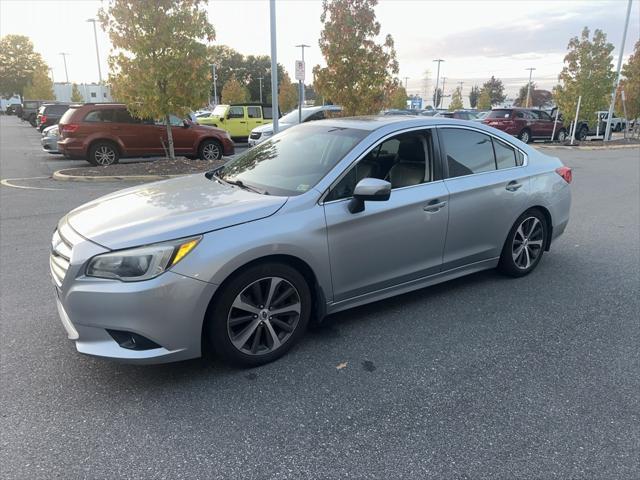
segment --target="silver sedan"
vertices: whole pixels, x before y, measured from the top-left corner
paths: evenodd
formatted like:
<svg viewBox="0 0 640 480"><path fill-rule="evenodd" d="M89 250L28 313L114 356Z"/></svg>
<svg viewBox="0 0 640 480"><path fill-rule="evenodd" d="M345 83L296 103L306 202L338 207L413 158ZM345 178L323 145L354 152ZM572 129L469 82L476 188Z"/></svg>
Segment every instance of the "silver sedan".
<svg viewBox="0 0 640 480"><path fill-rule="evenodd" d="M42 132L41 139L41 143L43 151L50 153L55 154L59 153L57 145L59 138L59 129L57 124L45 128Z"/></svg>
<svg viewBox="0 0 640 480"><path fill-rule="evenodd" d="M68 335L81 353L133 362L156 363L200 357L202 345L210 345L224 361L247 366L263 364L281 356L301 338L310 321L320 321L326 315L494 267L515 278L530 273L569 223L571 170L560 162L497 130L477 123L439 118L373 117L319 121L290 128L207 174L187 176L123 190L82 205L61 219L54 234L50 262L58 311Z"/></svg>

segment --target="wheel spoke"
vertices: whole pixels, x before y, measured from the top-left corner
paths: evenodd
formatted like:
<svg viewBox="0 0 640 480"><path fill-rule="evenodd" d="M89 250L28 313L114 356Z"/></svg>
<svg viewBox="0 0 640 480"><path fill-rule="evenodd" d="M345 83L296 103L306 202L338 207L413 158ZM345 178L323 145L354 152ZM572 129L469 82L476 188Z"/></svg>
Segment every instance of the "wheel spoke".
<svg viewBox="0 0 640 480"><path fill-rule="evenodd" d="M288 284L286 288L282 290L279 294L270 304L275 306L278 305L292 294L294 291L293 287L289 284Z"/></svg>
<svg viewBox="0 0 640 480"><path fill-rule="evenodd" d="M301 304L297 303L292 305L284 307L277 309L271 310L270 313L272 316L281 315L287 313L294 313L299 314L301 309L300 310L300 305Z"/></svg>
<svg viewBox="0 0 640 480"><path fill-rule="evenodd" d="M532 236L537 227L540 223L538 219L534 217L533 216L533 221L527 235L527 238Z"/></svg>
<svg viewBox="0 0 640 480"><path fill-rule="evenodd" d="M525 236L523 232L522 225L523 224L521 224L516 231L516 234L520 236L520 239L524 240Z"/></svg>
<svg viewBox="0 0 640 480"><path fill-rule="evenodd" d="M245 316L237 317L233 318L229 320L229 326L233 328L243 324L254 319L254 315L243 315Z"/></svg>
<svg viewBox="0 0 640 480"><path fill-rule="evenodd" d="M257 353L260 342L264 328L262 324L260 324L256 329L253 339L251 347L251 352L255 354L256 353Z"/></svg>
<svg viewBox="0 0 640 480"><path fill-rule="evenodd" d="M525 269L530 267L531 261L531 260L528 247L527 249L526 247L524 250L525 257L526 259L526 263L524 267Z"/></svg>
<svg viewBox="0 0 640 480"><path fill-rule="evenodd" d="M273 350L278 348L281 344L281 342L273 328L271 322L267 320L263 323L266 325L266 330L268 333L271 339L271 344L270 348Z"/></svg>
<svg viewBox="0 0 640 480"><path fill-rule="evenodd" d="M541 248L542 246L543 241L541 240L529 240L528 245L533 245L538 247Z"/></svg>
<svg viewBox="0 0 640 480"><path fill-rule="evenodd" d="M243 330L237 335L231 339L233 344L239 349L242 349L247 342L251 336L256 330L260 323L260 319L255 319Z"/></svg>
<svg viewBox="0 0 640 480"><path fill-rule="evenodd" d="M237 309L252 313L257 315L260 311L260 309L242 300L239 295L235 300L232 305L233 308L237 308Z"/></svg>
<svg viewBox="0 0 640 480"><path fill-rule="evenodd" d="M267 297L265 303L265 308L269 308L271 306L273 297L279 285L281 284L282 280L278 278L273 278L269 279L269 283L270 281Z"/></svg>
<svg viewBox="0 0 640 480"><path fill-rule="evenodd" d="M270 319L271 324L274 325L287 332L291 332L293 331L293 327L287 323L281 320L274 317Z"/></svg>

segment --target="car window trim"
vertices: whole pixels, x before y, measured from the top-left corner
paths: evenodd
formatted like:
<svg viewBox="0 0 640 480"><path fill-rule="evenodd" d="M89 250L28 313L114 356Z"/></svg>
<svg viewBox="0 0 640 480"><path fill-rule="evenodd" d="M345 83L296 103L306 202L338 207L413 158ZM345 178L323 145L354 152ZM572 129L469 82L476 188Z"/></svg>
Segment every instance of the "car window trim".
<svg viewBox="0 0 640 480"><path fill-rule="evenodd" d="M466 126L456 125L438 125L434 128L439 129L452 128L456 129L467 130L486 135L492 138L492 151L493 149L493 138L494 138L505 143L516 150L521 152L523 156L523 161L522 165L516 165L513 167L498 169L498 168L492 171L479 172L466 175L457 176L453 177L449 176L448 163L446 160L446 147L443 142L440 149L441 155L441 163L443 170L443 180L449 180L493 173L500 171L506 171L517 168L523 168L528 166L528 156L526 152L510 142L492 133L482 130ZM494 162L497 168L497 161L494 151Z"/></svg>
<svg viewBox="0 0 640 480"><path fill-rule="evenodd" d="M426 126L422 126L406 128L389 133L375 141L373 145L366 150L346 167L340 175L324 190L317 203L320 205L326 205L350 199L353 197L349 197L332 200L325 202L324 200L331 190L334 187L346 176L355 165L372 151L386 141L393 137L414 131L433 130L435 134L432 133L432 138L435 138L437 134L436 129L438 125L430 125ZM440 173L445 173L442 169L442 159L439 154L440 150L439 145L439 141L433 140L434 156L433 162L440 162ZM444 176L441 178L432 180L428 182L392 189L392 191L418 187L425 185L429 185L444 180ZM435 177L436 168L433 164L433 172L429 172ZM425 149L425 155L429 153Z"/></svg>

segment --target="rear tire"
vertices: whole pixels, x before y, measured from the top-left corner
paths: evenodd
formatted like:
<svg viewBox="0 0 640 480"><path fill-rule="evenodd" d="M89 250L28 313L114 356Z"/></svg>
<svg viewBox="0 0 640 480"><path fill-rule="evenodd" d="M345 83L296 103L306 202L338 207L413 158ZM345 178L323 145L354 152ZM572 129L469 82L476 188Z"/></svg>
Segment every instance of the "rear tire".
<svg viewBox="0 0 640 480"><path fill-rule="evenodd" d="M523 129L525 130L522 130L518 136L518 137L522 142L526 143L530 143L531 139L531 134L529 130L527 129Z"/></svg>
<svg viewBox="0 0 640 480"><path fill-rule="evenodd" d="M301 339L307 327L310 318L312 297L309 287L303 276L295 269L283 263L263 263L242 270L228 280L217 295L207 315L205 333L215 352L224 362L239 366L250 367L261 365L275 360L283 355Z"/></svg>
<svg viewBox="0 0 640 480"><path fill-rule="evenodd" d="M548 227L546 217L536 208L525 212L516 220L510 231L504 244L498 266L498 270L507 275L514 277L520 277L528 274L534 270L540 261L546 246Z"/></svg>
<svg viewBox="0 0 640 480"><path fill-rule="evenodd" d="M588 134L588 129L586 126L582 126L578 132L578 134L576 138L580 141L584 141L586 138Z"/></svg>
<svg viewBox="0 0 640 480"><path fill-rule="evenodd" d="M200 146L198 155L200 159L208 161L214 161L219 160L223 157L223 152L222 145L216 140L204 140Z"/></svg>
<svg viewBox="0 0 640 480"><path fill-rule="evenodd" d="M120 156L118 149L112 142L104 141L99 141L92 145L89 151L89 155L87 159L89 163L95 166L106 166L118 163Z"/></svg>
<svg viewBox="0 0 640 480"><path fill-rule="evenodd" d="M564 142L566 140L567 136L566 130L564 128L559 130L556 136L556 140L560 142Z"/></svg>

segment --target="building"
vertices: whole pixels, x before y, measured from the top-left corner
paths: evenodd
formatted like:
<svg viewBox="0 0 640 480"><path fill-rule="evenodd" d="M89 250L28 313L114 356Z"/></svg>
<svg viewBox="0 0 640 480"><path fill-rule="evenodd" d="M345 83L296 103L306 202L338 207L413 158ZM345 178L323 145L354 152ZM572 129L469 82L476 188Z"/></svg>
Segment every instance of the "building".
<svg viewBox="0 0 640 480"><path fill-rule="evenodd" d="M76 84L79 90L84 102L109 102L113 101L111 95L109 86L93 83L89 84ZM72 83L58 82L53 85L57 102L71 102L72 88Z"/></svg>

